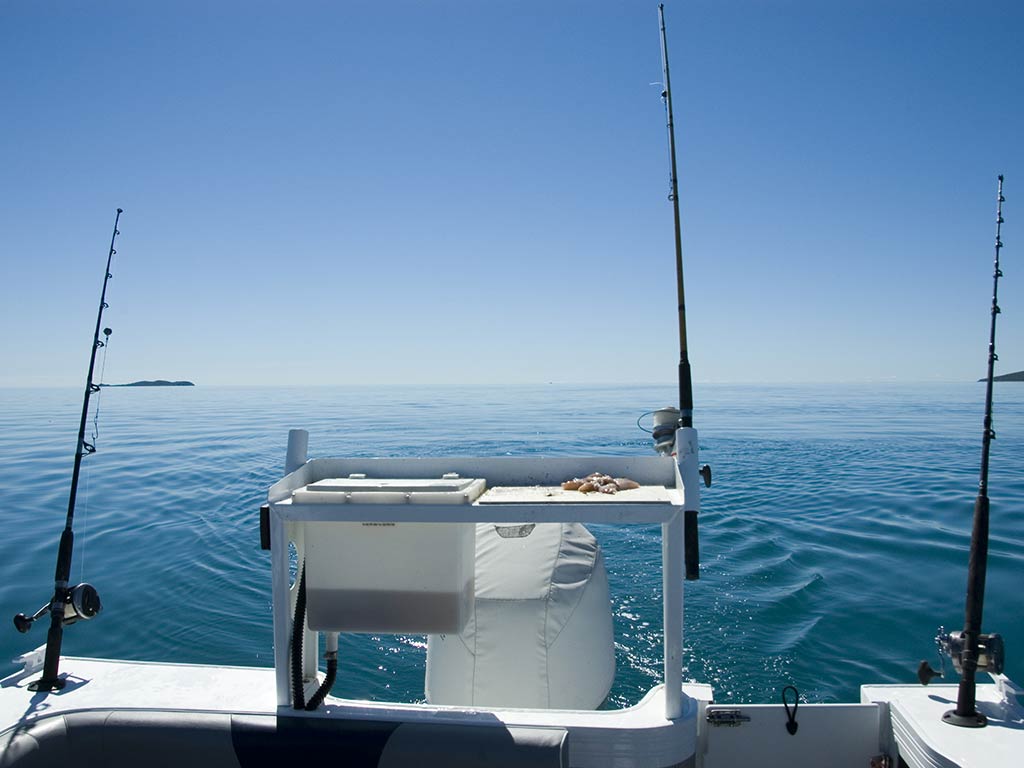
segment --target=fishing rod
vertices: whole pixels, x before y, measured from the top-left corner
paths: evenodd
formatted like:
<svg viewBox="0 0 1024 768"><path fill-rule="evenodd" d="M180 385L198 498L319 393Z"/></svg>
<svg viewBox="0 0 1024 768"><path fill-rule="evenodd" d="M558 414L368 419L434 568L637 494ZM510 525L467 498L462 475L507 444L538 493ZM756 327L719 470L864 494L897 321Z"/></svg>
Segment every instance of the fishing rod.
<svg viewBox="0 0 1024 768"><path fill-rule="evenodd" d="M117 208L106 266L91 351L74 462L65 527L61 535L56 565L54 594L50 602L30 617L20 614L13 618L19 632L27 632L35 621L49 611L51 621L47 636L42 677L28 685L31 691L51 691L63 689L67 681L57 676L64 628L80 619L92 619L102 608L98 592L86 582L69 589L74 538L73 523L82 458L96 451L95 443L87 442L85 436L91 396L101 390L93 380L97 351L104 346L112 332L110 328L103 328L104 340L100 340L103 311L107 308L106 295L109 280L112 276L110 271L116 238L120 233L118 229L119 217L124 210Z"/></svg>
<svg viewBox="0 0 1024 768"><path fill-rule="evenodd" d="M699 579L698 515L700 502L697 489L701 475L707 487L712 483L710 466L697 467L697 435L693 427L693 402L691 368L688 356L685 305L676 151L664 5L660 4L658 9L664 84L662 95L666 112L670 167L670 198L673 208L678 315L679 347L678 381L679 393L679 410L663 409L656 413L654 435L658 451L669 452L673 449L678 457L684 490L683 535L685 574L687 580Z"/></svg>
<svg viewBox="0 0 1024 768"><path fill-rule="evenodd" d="M984 727L987 721L985 715L976 710L976 671L990 670L998 674L1002 668L1002 641L1000 635L982 635L981 628L988 553L989 517L988 478L990 446L995 434L992 428L992 412L994 365L998 357L995 351L996 319L1001 310L998 305L998 282L1003 274L1000 265L1001 235L1003 192L1003 175L998 175L995 253L986 385L986 393L979 488L974 507L973 526L969 558L964 631L957 637L952 637L954 662L959 657L960 680L956 708L943 714L943 722L962 727ZM954 652L962 642L958 655Z"/></svg>
<svg viewBox="0 0 1024 768"><path fill-rule="evenodd" d="M679 402L680 413L679 427L693 427L693 402L691 369L688 357L681 234L675 138L665 21L664 16L664 4L659 4L659 21L661 40L661 50L664 79L664 89L662 96L665 103L670 161L670 193L669 198L673 205L675 256L677 283L678 319L680 356L678 368Z"/></svg>

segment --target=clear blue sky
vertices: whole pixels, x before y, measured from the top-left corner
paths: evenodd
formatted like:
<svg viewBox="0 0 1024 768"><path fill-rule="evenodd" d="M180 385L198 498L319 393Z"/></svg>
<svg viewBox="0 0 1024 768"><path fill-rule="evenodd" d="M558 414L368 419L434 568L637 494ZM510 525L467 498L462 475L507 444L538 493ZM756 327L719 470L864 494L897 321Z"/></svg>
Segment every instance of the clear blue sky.
<svg viewBox="0 0 1024 768"><path fill-rule="evenodd" d="M677 361L673 253L664 121L656 3L268 3L8 2L0 4L0 128L3 361L0 385L82 385L114 209L125 208L105 323L114 328L106 379L187 378L202 384L671 382ZM964 380L984 373L991 284L996 174L1006 173L1000 371L1024 370L1024 45L1024 4L1017 2L667 2L678 138L691 356L697 381Z"/></svg>

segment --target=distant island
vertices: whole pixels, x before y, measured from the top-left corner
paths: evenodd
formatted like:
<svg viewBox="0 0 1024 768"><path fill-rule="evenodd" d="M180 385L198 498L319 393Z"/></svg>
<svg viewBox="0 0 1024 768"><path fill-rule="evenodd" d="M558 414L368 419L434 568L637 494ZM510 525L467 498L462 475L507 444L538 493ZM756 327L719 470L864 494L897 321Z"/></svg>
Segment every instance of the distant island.
<svg viewBox="0 0 1024 768"><path fill-rule="evenodd" d="M994 381L1024 382L1024 370L1012 373L992 377ZM987 381L986 377L978 380L979 381Z"/></svg>
<svg viewBox="0 0 1024 768"><path fill-rule="evenodd" d="M123 384L108 384L102 385L108 387L191 387L196 385L192 382L188 381L148 380L144 380Z"/></svg>

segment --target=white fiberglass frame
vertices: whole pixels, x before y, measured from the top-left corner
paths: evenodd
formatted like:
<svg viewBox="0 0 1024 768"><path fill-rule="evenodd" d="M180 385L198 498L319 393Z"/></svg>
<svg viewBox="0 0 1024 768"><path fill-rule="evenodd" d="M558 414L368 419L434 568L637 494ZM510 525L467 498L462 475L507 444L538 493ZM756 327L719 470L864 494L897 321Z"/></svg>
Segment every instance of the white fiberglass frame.
<svg viewBox="0 0 1024 768"><path fill-rule="evenodd" d="M288 542L293 542L301 563L305 552L305 522L371 522L468 523L517 521L526 523L562 522L641 524L659 523L662 529L663 627L665 690L665 718L674 721L685 713L682 681L683 561L683 509L699 510L697 435L694 429L684 428L677 431L678 456L499 457L490 458L434 457L429 458L305 459L308 434L303 430L290 430L286 476L269 490L276 688L278 707L289 707L291 699L289 650L295 590L290 587ZM571 477L587 474L597 468L615 476L629 477L642 485L665 487L669 501L639 503L615 500L615 496L581 502L436 504L352 504L339 499L338 504L294 504L292 492L318 480L364 474L368 477L400 479L438 478L453 472L464 478L485 478L489 486L554 486ZM307 629L304 645L304 678L315 679L317 668L318 633Z"/></svg>

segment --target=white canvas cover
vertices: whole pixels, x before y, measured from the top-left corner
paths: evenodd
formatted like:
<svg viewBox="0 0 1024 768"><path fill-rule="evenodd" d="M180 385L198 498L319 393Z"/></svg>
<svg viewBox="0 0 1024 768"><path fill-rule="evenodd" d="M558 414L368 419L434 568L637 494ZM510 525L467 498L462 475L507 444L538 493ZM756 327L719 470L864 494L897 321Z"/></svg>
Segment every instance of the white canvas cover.
<svg viewBox="0 0 1024 768"><path fill-rule="evenodd" d="M477 525L475 571L476 589L474 610L462 634L429 635L425 690L430 704L543 708L595 709L606 699L614 677L613 629L607 577L600 545L586 527L579 523L515 524L486 524Z"/></svg>

